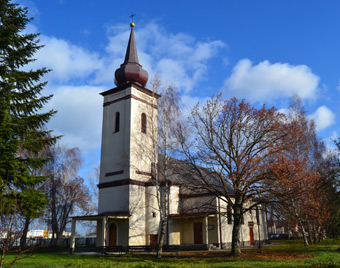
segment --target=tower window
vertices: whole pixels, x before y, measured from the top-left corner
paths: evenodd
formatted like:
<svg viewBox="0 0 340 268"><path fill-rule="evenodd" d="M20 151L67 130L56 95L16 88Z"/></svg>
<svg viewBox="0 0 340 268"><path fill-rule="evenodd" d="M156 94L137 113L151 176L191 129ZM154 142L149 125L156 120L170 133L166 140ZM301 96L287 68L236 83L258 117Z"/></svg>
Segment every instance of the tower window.
<svg viewBox="0 0 340 268"><path fill-rule="evenodd" d="M120 120L120 113L118 112L116 112L115 117L115 128L114 132L119 132Z"/></svg>
<svg viewBox="0 0 340 268"><path fill-rule="evenodd" d="M147 124L146 115L147 114L143 113L141 115L141 132L146 134L147 132Z"/></svg>

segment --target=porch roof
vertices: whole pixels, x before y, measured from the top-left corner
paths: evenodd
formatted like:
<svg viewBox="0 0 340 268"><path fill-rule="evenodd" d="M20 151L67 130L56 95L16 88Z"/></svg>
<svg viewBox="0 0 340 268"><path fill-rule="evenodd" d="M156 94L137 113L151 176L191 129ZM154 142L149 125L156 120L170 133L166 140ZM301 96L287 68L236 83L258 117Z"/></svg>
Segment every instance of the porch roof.
<svg viewBox="0 0 340 268"><path fill-rule="evenodd" d="M131 215L130 213L126 212L110 212L108 213L103 213L95 215L91 215L75 216L71 217L72 219L81 220L93 221L101 219L104 217L110 218L123 219L128 219Z"/></svg>
<svg viewBox="0 0 340 268"><path fill-rule="evenodd" d="M173 214L169 214L168 218L195 218L204 217L212 215L216 215L217 213L213 211L209 211L211 212L196 212L185 213Z"/></svg>

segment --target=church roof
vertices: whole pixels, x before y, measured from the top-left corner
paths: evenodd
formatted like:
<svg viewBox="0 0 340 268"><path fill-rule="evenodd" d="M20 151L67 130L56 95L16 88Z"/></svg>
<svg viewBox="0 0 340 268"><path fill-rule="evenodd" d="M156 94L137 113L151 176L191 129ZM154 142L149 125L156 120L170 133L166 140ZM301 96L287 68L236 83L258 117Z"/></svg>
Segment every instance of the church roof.
<svg viewBox="0 0 340 268"><path fill-rule="evenodd" d="M131 29L130 36L127 48L124 62L115 72L115 85L120 86L130 82L134 82L144 87L148 80L148 73L142 67L139 63L138 58L137 51L134 34L134 23L130 23Z"/></svg>
<svg viewBox="0 0 340 268"><path fill-rule="evenodd" d="M186 195L196 195L196 196L200 195L205 196L218 193L227 192L231 196L235 194L233 186L225 179L220 176L214 171L210 169L198 166L193 167L189 162L170 157L168 157L167 162L168 160L167 167L164 166L165 159L164 155L160 154L158 160L159 182L162 183L164 182L164 175L161 171L166 170L168 178L171 184L176 185L181 185L185 186L186 191L181 194ZM211 187L205 187L207 182Z"/></svg>

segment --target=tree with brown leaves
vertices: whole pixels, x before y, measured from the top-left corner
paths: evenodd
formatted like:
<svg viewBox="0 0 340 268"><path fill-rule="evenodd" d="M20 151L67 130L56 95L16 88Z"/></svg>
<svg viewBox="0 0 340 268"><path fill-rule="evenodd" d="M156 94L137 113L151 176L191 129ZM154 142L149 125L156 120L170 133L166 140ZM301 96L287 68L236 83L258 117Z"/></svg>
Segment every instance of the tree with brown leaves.
<svg viewBox="0 0 340 268"><path fill-rule="evenodd" d="M305 246L313 242L321 239L325 224L329 216L326 197L324 191L322 178L320 172L325 161L323 155L325 152L325 147L323 143L319 141L316 135L315 126L313 120L308 120L300 100L297 96L293 96L288 114L287 119L294 128L294 135L290 136L289 141L290 145L284 153L278 157L273 157L270 168L274 179L268 181L267 188L271 190L269 197L273 205L276 209L277 213L298 223L301 233L303 234Z"/></svg>
<svg viewBox="0 0 340 268"><path fill-rule="evenodd" d="M282 142L289 135L290 129L284 115L279 113L273 108L268 108L264 105L258 109L245 101L234 98L224 102L220 95L207 101L202 108L198 104L192 109L191 116L186 124L179 126L177 134L182 146L185 162L192 176L201 187L203 187L226 203L232 208L233 214L232 249L231 254L235 256L241 254L240 243L240 230L243 214L261 203L261 198L267 190L262 186L269 175L268 168L268 160L274 155L282 154L286 145Z"/></svg>

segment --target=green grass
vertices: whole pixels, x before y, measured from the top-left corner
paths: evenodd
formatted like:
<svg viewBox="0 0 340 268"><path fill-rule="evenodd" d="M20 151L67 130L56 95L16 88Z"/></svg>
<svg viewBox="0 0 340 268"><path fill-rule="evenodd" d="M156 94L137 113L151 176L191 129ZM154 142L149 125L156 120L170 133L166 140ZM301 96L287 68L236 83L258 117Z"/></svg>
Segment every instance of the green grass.
<svg viewBox="0 0 340 268"><path fill-rule="evenodd" d="M261 253L256 250L245 250L241 257L229 257L225 251L225 256L212 256L209 254L219 254L214 252L209 252L197 253L197 256L190 255L190 253L180 253L178 259L174 256L167 256L161 260L157 260L154 255L98 255L94 256L90 255L77 255L37 252L35 252L32 256L19 260L14 268L36 268L40 267L57 268L65 267L76 268L107 268L112 267L123 268L159 268L182 267L212 267L216 268L229 267L340 267L340 241L330 240L324 240L321 244L313 245L307 248L304 247L302 241L285 241L284 244L267 246L263 249ZM7 261L14 257L14 255L9 255Z"/></svg>

